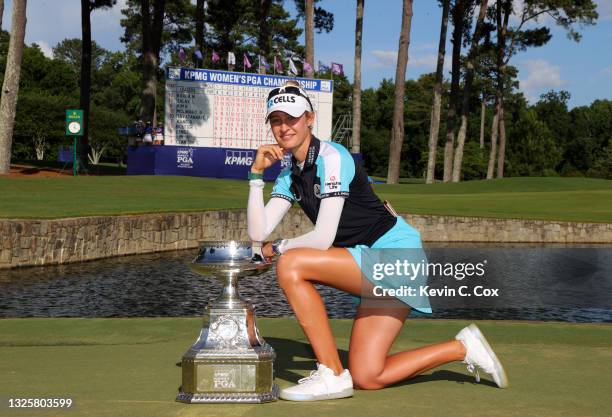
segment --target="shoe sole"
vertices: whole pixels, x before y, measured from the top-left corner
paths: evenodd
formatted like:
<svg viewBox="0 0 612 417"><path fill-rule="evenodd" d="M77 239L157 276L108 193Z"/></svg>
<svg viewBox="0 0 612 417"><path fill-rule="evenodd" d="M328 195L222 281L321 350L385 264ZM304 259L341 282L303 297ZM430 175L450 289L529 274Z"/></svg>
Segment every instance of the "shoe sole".
<svg viewBox="0 0 612 417"><path fill-rule="evenodd" d="M508 380L507 375L501 363L494 352L490 345L480 330L475 324L470 324L468 328L474 337L478 338L483 344L488 353L493 360L494 366L496 372L497 378L493 375L495 381L497 385L501 388L508 388Z"/></svg>
<svg viewBox="0 0 612 417"><path fill-rule="evenodd" d="M281 390L279 397L284 400L295 401L318 401L325 400L338 399L345 398L353 396L354 392L353 388L351 387L336 393L328 394L311 395L309 394L297 394L285 393Z"/></svg>

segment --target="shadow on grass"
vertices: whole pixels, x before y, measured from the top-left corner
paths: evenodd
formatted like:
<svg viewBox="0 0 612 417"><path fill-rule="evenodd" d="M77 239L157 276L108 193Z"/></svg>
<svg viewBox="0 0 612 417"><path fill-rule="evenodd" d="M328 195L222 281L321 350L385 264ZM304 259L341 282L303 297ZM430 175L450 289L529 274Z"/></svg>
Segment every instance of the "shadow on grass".
<svg viewBox="0 0 612 417"><path fill-rule="evenodd" d="M294 383L296 383L304 375L293 371L296 370L303 370L308 371L316 369L316 358L310 344L293 340L281 338L265 337L266 341L273 347L277 355L275 362L275 377ZM423 375L419 375L413 378L391 385L395 387L438 381L454 381L461 384L467 383L476 384L473 374L462 373L446 370L437 370L431 373ZM344 365L348 365L348 351L340 349L338 350L341 361ZM481 379L480 384L497 388L495 383L489 380Z"/></svg>
<svg viewBox="0 0 612 417"><path fill-rule="evenodd" d="M277 357L275 361L275 377L294 383L305 375L294 372L292 370L303 370L308 371L316 369L316 358L310 344L289 339L270 337L264 338L275 350ZM339 355L343 364L348 364L348 351L339 349Z"/></svg>
<svg viewBox="0 0 612 417"><path fill-rule="evenodd" d="M467 383L472 384L479 384L497 388L497 386L494 382L484 379L482 379L477 383L473 375L468 373L462 373L446 370L437 370L429 374L419 375L408 380L403 381L393 385L394 386L403 386L436 381L453 381L462 384Z"/></svg>

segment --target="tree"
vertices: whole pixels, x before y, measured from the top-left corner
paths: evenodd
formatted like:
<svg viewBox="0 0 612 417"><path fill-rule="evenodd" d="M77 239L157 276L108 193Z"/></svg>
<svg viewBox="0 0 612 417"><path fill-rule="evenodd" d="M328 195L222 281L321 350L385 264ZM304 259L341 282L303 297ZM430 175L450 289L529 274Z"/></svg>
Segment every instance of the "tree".
<svg viewBox="0 0 612 417"><path fill-rule="evenodd" d="M518 109L516 121L512 125L510 132L513 139L508 148L509 166L510 175L521 176L544 176L555 175L555 168L561 160L561 151L554 135L545 123L539 119L536 111L523 105Z"/></svg>
<svg viewBox="0 0 612 417"><path fill-rule="evenodd" d="M361 122L361 65L362 43L363 12L364 6L364 0L356 0L356 15L355 38L354 82L353 84L352 107L352 153L360 153Z"/></svg>
<svg viewBox="0 0 612 417"><path fill-rule="evenodd" d="M401 154L404 137L404 108L405 78L408 59L408 52L410 40L411 22L413 13L412 10L413 0L403 0L403 6L401 30L400 34L398 52L395 80L393 119L391 134L391 140L389 148L389 161L387 177L387 183L392 184L398 183L399 179Z"/></svg>
<svg viewBox="0 0 612 417"><path fill-rule="evenodd" d="M159 89L161 74L159 70L162 57L169 54L176 54L182 46L186 46L192 43L193 37L194 14L196 6L191 4L190 0L175 0L167 2L163 0L126 0L126 7L122 9L123 18L120 23L124 29L124 33L121 39L127 46L128 52L139 53L142 78L141 105L140 116L144 121L150 121L156 126ZM223 1L223 5L227 4L231 5L229 1Z"/></svg>
<svg viewBox="0 0 612 417"><path fill-rule="evenodd" d="M4 0L0 0L0 32L2 29L2 23L4 8Z"/></svg>
<svg viewBox="0 0 612 417"><path fill-rule="evenodd" d="M283 7L280 0L263 0L255 2L248 0L227 0L209 9L207 13L207 24L209 28L207 40L210 47L221 53L221 60L225 57L228 51L233 51L238 58L244 53L255 54L260 54L265 57L271 62L273 55L285 52L299 56L303 56L304 52L303 46L299 44L298 39L303 30L299 28L297 19L292 19L290 15ZM269 5L269 9L265 8Z"/></svg>
<svg viewBox="0 0 612 417"><path fill-rule="evenodd" d="M320 0L296 0L295 3L298 10L298 18L304 18L305 22L305 61L309 63L313 69L309 71L305 71L304 74L307 77L312 78L314 74L315 61L314 50L314 29L316 28L319 34L323 31L330 32L333 28L334 18L332 14L319 7L315 7L315 3Z"/></svg>
<svg viewBox="0 0 612 417"><path fill-rule="evenodd" d="M461 111L461 122L458 134L457 141L453 163L452 181L457 182L460 180L461 168L464 147L467 131L467 126L469 111L469 104L471 89L474 77L474 72L476 56L478 49L478 45L483 34L484 21L487 10L488 0L481 0L480 9L475 29L473 35L469 52L466 61L466 73L463 91L463 95Z"/></svg>
<svg viewBox="0 0 612 417"><path fill-rule="evenodd" d="M332 31L334 26L334 14L320 7L314 6L314 27L317 31L317 33L322 33L324 30L327 34ZM294 0L297 11L297 15L298 19L305 18L305 0ZM321 0L313 0L313 3L317 3Z"/></svg>
<svg viewBox="0 0 612 417"><path fill-rule="evenodd" d="M205 0L197 0L196 8L195 21L195 40L196 50L200 51L201 55L205 53L205 8L204 6ZM204 61L196 57L196 67L202 67Z"/></svg>
<svg viewBox="0 0 612 417"><path fill-rule="evenodd" d="M116 0L81 0L81 18L82 38L81 47L82 45L80 72L80 107L83 111L84 125L82 141L80 141L81 146L80 155L80 164L85 165L87 161L87 153L89 125L90 92L91 78L92 54L91 23L91 14L93 10L112 7L116 2Z"/></svg>
<svg viewBox="0 0 612 417"><path fill-rule="evenodd" d="M452 53L451 86L446 121L446 137L444 153L444 162L443 181L446 182L450 181L452 177L452 172L454 149L456 119L459 102L461 67L461 50L464 32L466 27L469 23L469 4L471 0L456 0L451 12L453 26L452 41L453 48Z"/></svg>
<svg viewBox="0 0 612 417"><path fill-rule="evenodd" d="M75 69L76 73L80 76L82 57L82 40L77 38L73 38L71 39L65 39L57 43L57 45L52 48L53 58L60 61L68 63L71 67ZM91 61L92 71L100 68L102 64L108 57L110 53L92 40L91 45Z"/></svg>
<svg viewBox="0 0 612 417"><path fill-rule="evenodd" d="M612 144L604 148L599 158L595 162L592 168L588 172L590 176L594 176L603 178L608 179L612 179Z"/></svg>
<svg viewBox="0 0 612 417"><path fill-rule="evenodd" d="M26 14L27 0L13 0L11 34L9 47L0 103L0 174L7 174L10 169L12 138L19 87L19 82L24 46L24 42L26 23Z"/></svg>
<svg viewBox="0 0 612 417"><path fill-rule="evenodd" d="M137 57L127 51L123 52L117 52L110 54L97 71L94 71L92 78L92 100L93 104L115 110L120 109L134 121L139 118L140 110L140 95L142 91L141 83L142 79L141 69L138 65Z"/></svg>
<svg viewBox="0 0 612 417"><path fill-rule="evenodd" d="M438 142L440 119L440 114L442 95L443 72L444 66L445 50L450 0L443 0L442 7L442 14L438 53L435 83L430 125L428 164L427 166L426 183L429 184L433 183L435 179L435 172L436 154Z"/></svg>
<svg viewBox="0 0 612 417"><path fill-rule="evenodd" d="M125 138L118 134L118 128L129 125L131 121L129 116L125 114L125 112L94 105L92 104L90 137L91 145L91 151L89 157L92 162L98 163L101 157L107 155L115 160L122 160L125 147Z"/></svg>
<svg viewBox="0 0 612 417"><path fill-rule="evenodd" d="M142 41L143 71L143 90L142 94L141 115L142 120L146 122L151 122L154 128L156 125L156 117L157 73L159 65L159 61L165 4L165 0L154 0L153 10L151 10L149 0L142 0L141 12L142 20Z"/></svg>
<svg viewBox="0 0 612 417"><path fill-rule="evenodd" d="M151 22L155 13L154 7L158 4L157 0L147 0L149 11L150 29L155 31L161 28L160 49L160 57L179 52L180 47L188 47L193 41L196 7L190 0L174 0L164 2L163 12L160 17L160 22ZM126 5L121 11L123 17L120 23L124 30L121 40L126 46L129 52L143 57L143 27L142 0L125 0ZM214 6L207 9L208 14L218 8L222 8L236 6L232 0L214 1ZM212 19L206 16L207 25L212 23ZM153 23L161 23L157 27L152 27Z"/></svg>
<svg viewBox="0 0 612 417"><path fill-rule="evenodd" d="M509 18L514 9L512 0L499 0L496 5L496 18L498 38L498 78L497 99L499 103L498 119L499 125L499 152L497 160L497 177L502 178L504 174L505 151L506 145L504 102L504 82L507 65L516 52L523 50L530 46L540 46L551 40L550 30L544 26L533 29L524 29L525 25L532 21L537 21L538 17L545 15L552 19L556 24L566 29L568 37L577 42L581 39L581 34L572 27L577 23L581 26L594 24L598 16L595 3L591 0L570 1L566 0L533 0L520 3L521 7L517 15L519 24L514 27L509 27Z"/></svg>
<svg viewBox="0 0 612 417"><path fill-rule="evenodd" d="M486 179L493 179L497 152L497 145L499 130L499 120L500 104L497 98L496 98L494 107L495 111L494 116L492 121L491 134L491 141L489 159L487 171Z"/></svg>
<svg viewBox="0 0 612 417"><path fill-rule="evenodd" d="M305 0L305 39L306 53L305 60L314 68L314 10L314 0ZM304 73L307 78L313 78L313 71L312 69Z"/></svg>
<svg viewBox="0 0 612 417"><path fill-rule="evenodd" d="M538 117L545 122L557 138L563 151L563 160L558 169L562 175L576 175L601 176L593 168L601 157L604 149L612 144L610 132L612 132L612 100L596 100L589 106L578 106L567 112L566 102L568 98L568 92L561 91L559 92L549 92L541 96L540 101L533 106L538 113ZM562 135L558 132L565 127Z"/></svg>

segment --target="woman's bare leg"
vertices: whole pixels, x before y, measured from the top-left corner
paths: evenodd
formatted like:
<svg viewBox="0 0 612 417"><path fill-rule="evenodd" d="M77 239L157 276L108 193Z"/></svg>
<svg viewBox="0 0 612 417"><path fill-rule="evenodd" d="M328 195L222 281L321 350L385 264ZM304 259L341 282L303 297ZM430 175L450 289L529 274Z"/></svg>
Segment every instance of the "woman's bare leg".
<svg viewBox="0 0 612 417"><path fill-rule="evenodd" d="M388 351L402 328L405 319L411 309L393 307L383 308L364 308L360 307L355 320L351 336L349 352L349 366L355 386L364 389L378 389L408 379L431 369L453 361L463 360L465 356L465 346L457 340L448 341L394 354L388 356Z"/></svg>
<svg viewBox="0 0 612 417"><path fill-rule="evenodd" d="M318 282L359 296L360 291L361 273L356 263L348 251L344 249L334 248L325 251L305 248L289 250L278 259L277 266L277 278L299 322L313 349L318 361L331 369L338 375L344 370L339 357L336 344L330 326L325 306L314 284Z"/></svg>
<svg viewBox="0 0 612 417"><path fill-rule="evenodd" d="M354 259L345 248L331 248L324 251L314 249L302 248L289 250L280 257L277 264L277 274L278 280L304 332L309 340L319 363L324 364L338 374L343 370L324 304L314 284L319 283L330 286L355 295L361 295L362 287L362 274ZM454 340L388 356L388 352L410 310L402 303L397 301L398 307L370 309L359 308L352 332L349 353L349 367L355 384L364 389L376 389L400 381L437 366L456 360L461 360L466 356L462 342Z"/></svg>

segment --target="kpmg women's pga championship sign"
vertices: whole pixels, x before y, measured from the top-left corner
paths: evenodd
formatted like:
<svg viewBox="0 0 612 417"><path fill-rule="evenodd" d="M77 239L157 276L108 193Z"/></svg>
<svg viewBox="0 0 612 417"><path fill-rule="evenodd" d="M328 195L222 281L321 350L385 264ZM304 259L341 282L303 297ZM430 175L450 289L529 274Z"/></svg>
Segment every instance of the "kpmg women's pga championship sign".
<svg viewBox="0 0 612 417"><path fill-rule="evenodd" d="M128 150L128 174L206 176L224 178L246 178L258 147L263 144L276 143L265 119L267 94L272 88L280 86L290 77L281 76L199 69L169 67L166 72L164 146L143 146ZM298 81L309 96L317 115L312 132L321 139L330 140L332 127L333 80L300 78L290 78ZM289 155L286 160L266 170L265 179L274 179L282 168L290 163Z"/></svg>
<svg viewBox="0 0 612 417"><path fill-rule="evenodd" d="M266 110L266 97L271 88L280 86L289 78L281 76L184 68L167 68L165 103L165 141L166 145L184 146L245 149L256 149L262 144L275 142L271 132L264 122ZM333 80L298 78L297 80L309 95L317 115L313 133L321 139L329 139L331 135L332 122Z"/></svg>

